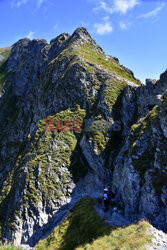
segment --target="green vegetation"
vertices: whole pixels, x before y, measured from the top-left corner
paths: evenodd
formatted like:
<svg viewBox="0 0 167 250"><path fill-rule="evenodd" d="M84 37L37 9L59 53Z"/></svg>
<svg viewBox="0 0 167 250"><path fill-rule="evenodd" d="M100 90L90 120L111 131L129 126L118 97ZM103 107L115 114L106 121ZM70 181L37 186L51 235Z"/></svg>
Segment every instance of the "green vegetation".
<svg viewBox="0 0 167 250"><path fill-rule="evenodd" d="M141 179L141 185L144 181L144 176L146 171L149 170L149 175L150 175L152 179L152 183L155 189L156 193L162 193L162 187L166 186L166 177L167 179L165 168L167 161L166 150L167 140L163 135L161 138L162 143L159 146L159 150L160 151L156 152L156 147L155 140L153 143L152 138L153 138L152 133L152 128L154 127L158 129L159 129L159 121L158 116L162 113L164 109L167 105L166 99L164 99L161 106L156 106L144 117L139 120L137 124L135 124L131 127L130 136L130 146L129 148L131 152L131 154L136 154L138 151L138 147L136 144L137 140L148 145L145 151L142 155L138 156L138 159L133 159L133 165L135 169L139 172ZM155 153L156 153L159 166L160 169L155 169L153 168L155 160ZM142 136L143 134L149 134L143 140Z"/></svg>
<svg viewBox="0 0 167 250"><path fill-rule="evenodd" d="M134 81L132 82L139 84L141 83L136 80L129 74L113 59L109 60L105 59L105 57L102 53L98 52L96 47L89 44L85 44L75 48L69 47L65 48L57 57L52 60L48 66L47 71L48 76L47 78L47 82L44 81L43 87L45 91L49 86L52 86L53 73L56 66L57 70L61 67L62 63L66 65L65 69L62 74L57 81L56 84L62 84L61 81L68 83L70 75L68 73L73 70L72 67L76 67L74 70L84 72L86 69L88 73L89 71L91 84L90 86L84 86L83 90L87 96L87 98L91 98L92 105L95 105L96 100L97 99L90 95L93 86L94 90L99 91L102 85L104 86L103 94L104 98L103 102L107 105L110 112L112 111L112 108L117 101L118 98L121 94L127 84L126 80ZM109 74L110 72L120 77L120 79L114 78L110 80L104 81L103 77L94 65L95 64L101 66L102 70L107 70Z"/></svg>
<svg viewBox="0 0 167 250"><path fill-rule="evenodd" d="M8 74L7 71L7 67L6 62L10 55L11 51L11 49L7 48L1 48L0 51L0 90L1 90L5 83L6 78Z"/></svg>
<svg viewBox="0 0 167 250"><path fill-rule="evenodd" d="M18 248L11 245L12 246L6 246L2 245L4 246L0 245L0 250L20 250L22 248Z"/></svg>
<svg viewBox="0 0 167 250"><path fill-rule="evenodd" d="M91 138L93 142L98 155L99 155L104 151L109 140L109 137L107 137L107 130L110 128L111 124L105 120L99 115L93 123L92 122L91 129Z"/></svg>
<svg viewBox="0 0 167 250"><path fill-rule="evenodd" d="M9 193L11 189L12 183L13 173L10 173L6 178L4 182L3 181L3 186L0 191L0 203L4 202L2 201L5 200Z"/></svg>
<svg viewBox="0 0 167 250"><path fill-rule="evenodd" d="M135 145L136 140L140 140L141 136L148 131L149 132L151 132L151 127L152 129L153 125L158 125L158 115L163 112L164 108L166 108L167 104L167 98L164 98L161 105L159 106L154 106L153 108L146 116L139 119L137 123L131 126L130 133L130 146L136 147L136 143Z"/></svg>
<svg viewBox="0 0 167 250"><path fill-rule="evenodd" d="M0 66L9 58L11 51L12 50L8 47L4 48L0 48Z"/></svg>
<svg viewBox="0 0 167 250"><path fill-rule="evenodd" d="M54 230L46 239L39 241L35 248L37 250L49 249L52 250L70 250L79 249L77 250L86 249L93 249L97 250L106 249L114 249L112 250L121 249L129 250L136 249L144 249L145 244L151 243L151 236L146 234L146 230L150 225L146 222L140 222L136 225L131 225L126 227L118 228L112 228L105 224L103 220L97 215L93 207L94 205L94 200L88 197L86 197L75 204L74 208L70 212L69 214L60 225L56 226Z"/></svg>
<svg viewBox="0 0 167 250"><path fill-rule="evenodd" d="M104 92L104 94L107 100L110 105L110 109L114 103L117 97L121 92L127 84L125 80L128 80L140 85L140 83L138 80L134 79L132 75L128 74L114 59L107 60L103 54L99 52L98 52L96 47L90 44L87 43L79 47L78 45L74 50L71 46L65 49L55 58L51 61L48 67L48 70L52 72L52 66L54 63L54 66L58 67L60 66L62 62L66 62L68 66L67 66L60 79L63 79L69 70L73 65L77 65L82 71L86 67L90 73L92 79L90 80L96 83L94 87L95 89L99 90L99 88L101 84L97 78L96 74L96 70L94 66L91 64L95 64L101 67L101 69L104 69L122 78L122 80L113 79L112 81L113 83L109 82L107 83L106 81L106 89ZM45 89L51 81L51 78L45 85ZM81 59L83 58L84 60Z"/></svg>
<svg viewBox="0 0 167 250"><path fill-rule="evenodd" d="M52 124L49 125L53 131L46 131L45 120L40 121L37 126L37 130L35 138L31 143L31 151L26 154L20 159L18 159L18 166L21 162L25 162L29 170L26 176L26 193L23 197L24 204L28 204L29 201L34 204L38 203L42 193L47 201L53 199L57 198L59 199L61 195L61 186L65 184L67 181L71 180L72 176L70 173L62 172L61 166L65 166L69 169L71 162L71 155L75 148L77 143L75 133L79 134L83 129L74 123L79 120L81 125L82 125L85 114L85 110L79 109L81 108L77 105L73 109L69 109L48 117L47 120L50 120ZM56 126L60 121L62 125L66 121L73 122L73 126L71 131L65 131L64 128L68 130L68 127L59 126L60 131L57 131ZM61 184L59 178L57 181L57 176L61 176ZM38 189L37 186L37 180L38 182ZM77 166L78 168L83 166Z"/></svg>
<svg viewBox="0 0 167 250"><path fill-rule="evenodd" d="M90 242L95 239L99 236L109 233L109 228L100 218L96 213L93 207L95 202L90 198L87 197L77 202L69 214L61 224L57 226L54 230L46 239L41 241L37 244L35 248L40 250L45 249L52 249L73 250L78 246Z"/></svg>
<svg viewBox="0 0 167 250"><path fill-rule="evenodd" d="M141 250L145 249L145 245L147 244L151 244L152 240L152 236L146 234L146 229L151 226L146 222L140 222L136 225L132 225L125 227L121 228L113 229L110 234L103 237L101 237L96 240L91 244L87 244L81 247L75 249L80 250L99 250L103 249L108 250L118 250L116 249L132 250L136 249L137 250Z"/></svg>
<svg viewBox="0 0 167 250"><path fill-rule="evenodd" d="M155 121L158 115L162 110L159 106L155 106L146 116L138 120L137 124L132 125L130 132L131 136L130 137L130 145L132 145L134 144L136 140L140 139L140 138L146 131L150 131L154 121Z"/></svg>
<svg viewBox="0 0 167 250"><path fill-rule="evenodd" d="M87 43L79 47L78 46L76 53L85 59L87 62L96 64L102 68L103 69L109 70L110 72L115 73L115 74L128 80L132 81L137 84L140 85L140 83L139 81L135 79L129 74L120 66L118 62L117 62L113 59L107 60L103 54L98 52L96 47L88 43Z"/></svg>
<svg viewBox="0 0 167 250"><path fill-rule="evenodd" d="M141 136L145 133L151 133L151 125L152 127L154 120L155 122L158 114L159 114L160 108L156 106L147 114L147 115L139 120L137 124L135 124L131 127L130 134L130 140L131 150L131 154L136 154L136 153L138 150L138 148L135 141L140 140L142 144L143 142ZM135 168L139 173L141 177L142 182L144 181L144 177L145 173L154 163L155 149L153 149L153 145L150 144L150 142L145 140L145 143L147 143L147 148L144 153L145 154L138 157L140 158L136 159L133 159L133 164Z"/></svg>
<svg viewBox="0 0 167 250"><path fill-rule="evenodd" d="M116 102L118 98L126 86L128 84L124 81L119 81L115 79L116 80L108 81L105 82L106 86L104 92L104 96L110 112L112 111L113 106Z"/></svg>
<svg viewBox="0 0 167 250"><path fill-rule="evenodd" d="M1 226L3 227L5 217L5 213L9 198L14 197L15 190L17 181L21 178L25 178L24 183L25 187L24 188L25 192L22 198L21 203L24 207L28 207L30 204L34 205L39 202L41 196L43 196L47 202L60 198L62 194L62 190L67 190L63 188L66 183L72 182L71 166L71 155L77 143L77 138L82 131L82 125L85 114L85 110L81 109L77 104L74 108L62 111L52 116L48 117L48 119L52 119L56 122L60 121L62 123L68 120L71 121L80 121L80 127L78 124L72 123L72 131L45 131L45 119L40 121L37 126L36 136L34 137L29 136L29 141L20 143L20 150L17 155L17 160L14 164L12 170L8 173L0 191L0 207L1 211L0 218L0 235L1 233ZM8 219L8 224L12 227L16 226L17 207L13 207ZM19 142L10 142L11 146L14 147L19 144ZM78 169L83 168L82 164L74 167ZM66 166L69 171L63 170L62 166ZM25 168L27 168L27 174L23 175ZM28 143L30 148L25 151L25 150Z"/></svg>

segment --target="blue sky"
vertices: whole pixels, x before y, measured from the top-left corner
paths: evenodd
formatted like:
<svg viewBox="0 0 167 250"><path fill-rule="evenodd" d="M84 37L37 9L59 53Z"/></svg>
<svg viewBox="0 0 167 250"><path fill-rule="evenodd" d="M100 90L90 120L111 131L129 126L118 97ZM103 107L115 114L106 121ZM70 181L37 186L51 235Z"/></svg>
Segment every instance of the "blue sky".
<svg viewBox="0 0 167 250"><path fill-rule="evenodd" d="M144 83L146 78L154 78L158 79L160 74L167 68L167 0L104 0L0 0L0 48L10 46L20 38L29 37L30 39L39 38L44 38L49 42L51 39L64 32L71 33L78 27L84 26L96 41L103 49L106 53L119 58L121 64L131 69L137 77Z"/></svg>

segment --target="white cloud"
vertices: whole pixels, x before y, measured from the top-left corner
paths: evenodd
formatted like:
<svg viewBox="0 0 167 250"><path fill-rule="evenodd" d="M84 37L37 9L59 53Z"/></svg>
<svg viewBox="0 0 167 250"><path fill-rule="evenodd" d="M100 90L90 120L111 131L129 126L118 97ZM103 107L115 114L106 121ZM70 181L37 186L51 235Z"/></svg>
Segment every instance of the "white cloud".
<svg viewBox="0 0 167 250"><path fill-rule="evenodd" d="M106 13L111 14L115 12L120 12L122 14L126 14L128 10L133 9L135 6L139 4L139 0L112 0L111 5L110 7L107 3L108 2L102 1L100 0L99 2L99 6L95 8L94 7L94 11L104 10Z"/></svg>
<svg viewBox="0 0 167 250"><path fill-rule="evenodd" d="M109 33L111 33L113 30L113 28L110 23L103 23L105 24L100 23L96 23L95 25L94 23L94 27L95 29L97 34L102 35Z"/></svg>
<svg viewBox="0 0 167 250"><path fill-rule="evenodd" d="M16 0L18 1L14 0L12 2L11 0L11 5L12 9L14 7L19 7L24 4L25 4L31 0Z"/></svg>
<svg viewBox="0 0 167 250"><path fill-rule="evenodd" d="M102 9L103 10L108 13L111 14L113 13L113 9L112 8L107 6L106 2L102 1L99 1L99 6L95 8L94 9L95 13L96 12Z"/></svg>
<svg viewBox="0 0 167 250"><path fill-rule="evenodd" d="M57 29L58 25L56 23L56 26L55 24L53 28L56 29Z"/></svg>
<svg viewBox="0 0 167 250"><path fill-rule="evenodd" d="M151 11L146 13L139 16L138 18L145 18L156 17L164 7L164 6L167 4L163 2L160 6Z"/></svg>
<svg viewBox="0 0 167 250"><path fill-rule="evenodd" d="M44 1L45 0L38 0L37 3L37 8L39 8L42 4Z"/></svg>
<svg viewBox="0 0 167 250"><path fill-rule="evenodd" d="M135 6L139 4L139 1L137 0L115 0L114 3L114 10L115 12L119 12L123 14L126 14L127 11L134 8Z"/></svg>
<svg viewBox="0 0 167 250"><path fill-rule="evenodd" d="M109 16L105 16L103 19L103 21L108 21L110 17Z"/></svg>
<svg viewBox="0 0 167 250"><path fill-rule="evenodd" d="M37 1L31 0L13 0L11 1L11 5L12 9L14 7L19 7L29 2L35 2L36 4L37 10L40 6L41 8L41 5L47 0L35 0ZM48 3L50 3L49 1Z"/></svg>
<svg viewBox="0 0 167 250"><path fill-rule="evenodd" d="M30 31L26 37L32 40L33 38L34 32Z"/></svg>
<svg viewBox="0 0 167 250"><path fill-rule="evenodd" d="M125 24L122 20L121 22L120 20L119 25L122 30L127 30L128 28L127 24Z"/></svg>

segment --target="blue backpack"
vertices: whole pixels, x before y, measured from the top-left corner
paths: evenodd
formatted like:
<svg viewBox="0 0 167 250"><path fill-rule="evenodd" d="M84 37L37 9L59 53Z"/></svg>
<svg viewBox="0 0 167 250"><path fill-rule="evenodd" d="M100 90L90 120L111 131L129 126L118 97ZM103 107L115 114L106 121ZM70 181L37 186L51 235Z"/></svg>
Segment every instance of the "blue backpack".
<svg viewBox="0 0 167 250"><path fill-rule="evenodd" d="M103 196L104 200L108 200L108 194L106 193L105 192Z"/></svg>

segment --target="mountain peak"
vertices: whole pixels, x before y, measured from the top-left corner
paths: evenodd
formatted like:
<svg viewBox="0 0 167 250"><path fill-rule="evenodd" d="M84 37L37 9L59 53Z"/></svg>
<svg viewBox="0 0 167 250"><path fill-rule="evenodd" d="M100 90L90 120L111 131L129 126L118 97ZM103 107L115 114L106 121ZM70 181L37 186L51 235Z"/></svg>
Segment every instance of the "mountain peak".
<svg viewBox="0 0 167 250"><path fill-rule="evenodd" d="M78 45L83 45L84 43L88 43L96 47L99 51L100 52L104 53L102 49L95 41L91 36L85 27L78 27L73 33L70 38L69 41L69 43L76 43Z"/></svg>
<svg viewBox="0 0 167 250"><path fill-rule="evenodd" d="M75 36L79 36L79 37L83 36L87 36L92 39L90 35L85 27L79 27L74 31L73 35Z"/></svg>

